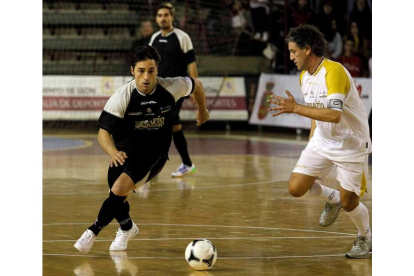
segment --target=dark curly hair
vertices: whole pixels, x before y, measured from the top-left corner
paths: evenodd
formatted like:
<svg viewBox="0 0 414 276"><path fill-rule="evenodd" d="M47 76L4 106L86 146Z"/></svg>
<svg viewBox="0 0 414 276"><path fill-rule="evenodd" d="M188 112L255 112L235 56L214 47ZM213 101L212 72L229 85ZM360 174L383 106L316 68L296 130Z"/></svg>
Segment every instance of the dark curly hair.
<svg viewBox="0 0 414 276"><path fill-rule="evenodd" d="M327 53L327 42L324 38L324 35L320 32L318 28L312 25L301 25L295 28L291 28L288 34L285 39L286 43L293 42L301 49L304 49L308 44L315 55L320 57Z"/></svg>
<svg viewBox="0 0 414 276"><path fill-rule="evenodd" d="M134 68L137 62L142 61L149 59L151 60L155 60L158 67L161 57L157 50L152 46L148 45L143 45L145 46L140 46L134 49L132 52L130 56L130 65Z"/></svg>

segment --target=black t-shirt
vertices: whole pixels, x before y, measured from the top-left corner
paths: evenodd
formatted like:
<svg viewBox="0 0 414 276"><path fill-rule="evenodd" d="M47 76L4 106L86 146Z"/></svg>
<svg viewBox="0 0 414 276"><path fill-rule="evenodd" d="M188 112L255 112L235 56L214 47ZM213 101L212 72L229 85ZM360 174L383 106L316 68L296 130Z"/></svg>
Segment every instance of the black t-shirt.
<svg viewBox="0 0 414 276"><path fill-rule="evenodd" d="M161 55L161 59L158 70L159 76L164 77L168 77L187 76L187 65L197 60L196 59L192 43L190 37L184 32L179 29L175 28L170 33L163 37L160 31L154 34L153 35L149 44L156 48L160 55Z"/></svg>
<svg viewBox="0 0 414 276"><path fill-rule="evenodd" d="M172 115L176 101L182 97L190 95L194 89L194 80L188 77L166 78L157 77L157 84L153 91L149 94L144 94L139 91L136 86L135 79L119 88L111 97L106 104L102 112L98 123L99 127L111 133L117 149L125 152L129 155L146 154L157 154L167 157L172 137Z"/></svg>

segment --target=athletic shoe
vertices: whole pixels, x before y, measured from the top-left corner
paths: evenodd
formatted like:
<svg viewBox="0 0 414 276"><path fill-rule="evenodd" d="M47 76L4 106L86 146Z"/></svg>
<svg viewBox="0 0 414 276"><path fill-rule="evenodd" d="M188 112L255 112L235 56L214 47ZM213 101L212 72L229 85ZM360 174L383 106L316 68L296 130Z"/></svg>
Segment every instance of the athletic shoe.
<svg viewBox="0 0 414 276"><path fill-rule="evenodd" d="M320 219L319 225L323 227L326 227L331 225L335 222L339 215L339 212L342 207L342 204L340 200L338 203L331 203L327 202L323 211L322 212Z"/></svg>
<svg viewBox="0 0 414 276"><path fill-rule="evenodd" d="M259 40L260 40L261 36L261 34L260 33L256 33L254 36L254 39Z"/></svg>
<svg viewBox="0 0 414 276"><path fill-rule="evenodd" d="M193 163L191 167L186 165L182 163L177 169L177 171L172 173L171 176L174 177L183 177L185 175L195 172L196 168L195 164Z"/></svg>
<svg viewBox="0 0 414 276"><path fill-rule="evenodd" d="M351 250L347 253L346 252L346 257L351 258L363 259L369 257L369 254L372 248L372 236L371 238L361 237L363 236L358 236L356 240L354 242Z"/></svg>
<svg viewBox="0 0 414 276"><path fill-rule="evenodd" d="M77 241L74 245L75 248L84 253L88 253L90 250L94 242L96 237L95 235L92 231L88 229L83 234Z"/></svg>
<svg viewBox="0 0 414 276"><path fill-rule="evenodd" d="M127 247L128 241L137 235L139 231L139 229L136 224L132 221L133 225L130 230L126 231L125 231L120 228L119 227L117 233L116 231L116 236L110 247L110 250L115 250L113 251L120 250L125 250Z"/></svg>

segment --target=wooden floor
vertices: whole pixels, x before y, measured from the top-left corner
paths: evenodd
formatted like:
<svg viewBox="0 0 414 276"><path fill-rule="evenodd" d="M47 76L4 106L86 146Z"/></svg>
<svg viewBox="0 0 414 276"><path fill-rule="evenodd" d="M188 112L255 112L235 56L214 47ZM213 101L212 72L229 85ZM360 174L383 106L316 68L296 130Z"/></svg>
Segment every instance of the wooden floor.
<svg viewBox="0 0 414 276"><path fill-rule="evenodd" d="M187 134L188 144L193 161L198 168L197 172L182 179L171 179L170 174L181 162L174 147L170 150L170 159L158 177L140 188L130 198L131 216L140 228L139 234L130 241L126 251L115 253L108 252L118 226L115 221L101 232L89 254L82 254L72 246L80 236L94 221L101 205L108 195L106 176L109 159L97 142L95 134L57 135L44 135L43 178L43 275L216 275L372 275L372 259L357 260L347 259L344 255L351 247L356 235L356 228L342 209L336 224L324 229L317 224L325 201L293 198L287 193L287 180L306 142L305 136L299 140L294 137L278 138L273 135L259 135L255 133L216 133L196 132ZM194 271L185 261L184 252L188 243L197 238L207 238L214 243L218 251L218 260L211 270L203 272ZM369 193L361 199L371 212L372 186L370 176L368 182Z"/></svg>

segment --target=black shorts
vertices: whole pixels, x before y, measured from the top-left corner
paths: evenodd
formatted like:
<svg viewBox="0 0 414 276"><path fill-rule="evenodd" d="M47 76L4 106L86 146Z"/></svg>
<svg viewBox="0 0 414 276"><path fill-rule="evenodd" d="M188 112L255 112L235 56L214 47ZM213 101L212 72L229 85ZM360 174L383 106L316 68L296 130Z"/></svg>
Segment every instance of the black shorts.
<svg viewBox="0 0 414 276"><path fill-rule="evenodd" d="M179 118L179 113L181 109L183 102L186 98L181 98L176 102L175 107L173 114L172 121L172 126L181 124L180 117Z"/></svg>
<svg viewBox="0 0 414 276"><path fill-rule="evenodd" d="M133 180L134 184L138 183L140 181L150 172L150 174L146 182L150 181L153 178L160 173L166 162L168 158L157 155L148 155L133 156L126 158L124 164L117 166L109 167L108 172L108 183L110 190L115 182L119 177L122 173L126 173Z"/></svg>

